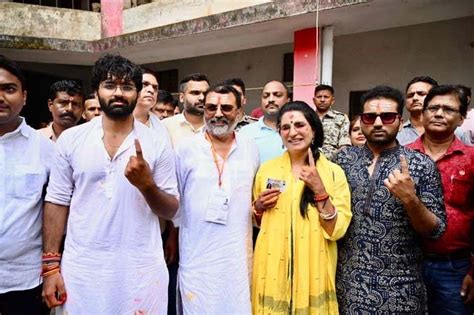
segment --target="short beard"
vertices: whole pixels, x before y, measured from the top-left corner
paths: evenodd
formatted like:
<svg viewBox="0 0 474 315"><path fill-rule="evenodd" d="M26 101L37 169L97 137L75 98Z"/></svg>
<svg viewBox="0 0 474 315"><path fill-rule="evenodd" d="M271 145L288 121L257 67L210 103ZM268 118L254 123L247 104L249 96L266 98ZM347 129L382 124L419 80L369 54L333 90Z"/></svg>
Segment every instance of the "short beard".
<svg viewBox="0 0 474 315"><path fill-rule="evenodd" d="M265 120L271 121L275 121L276 123L279 113L279 111L277 112L268 113L264 111L264 116Z"/></svg>
<svg viewBox="0 0 474 315"><path fill-rule="evenodd" d="M392 144L396 139L397 134L387 134L387 137L384 139L379 139L371 137L371 134L367 135L363 134L366 136L367 142L371 145L375 147L382 148L386 147Z"/></svg>
<svg viewBox="0 0 474 315"><path fill-rule="evenodd" d="M217 137L221 137L226 136L233 133L238 122L237 118L232 122L225 118L219 119L227 123L225 126L213 126L211 122L218 120L214 118L213 118L209 120L205 120L206 127L210 134Z"/></svg>
<svg viewBox="0 0 474 315"><path fill-rule="evenodd" d="M188 103L184 103L183 105L184 109L185 112L191 115L198 116L203 116L204 112L204 109L199 109L194 105Z"/></svg>
<svg viewBox="0 0 474 315"><path fill-rule="evenodd" d="M119 99L124 102L124 106L118 106L114 107L110 105L112 103L117 100L113 98L107 102L105 99L104 99L99 96L98 99L99 99L99 103L103 113L108 117L112 119L113 120L120 120L130 116L133 112L135 108L137 101L137 99L136 99L130 103L127 102L123 99Z"/></svg>

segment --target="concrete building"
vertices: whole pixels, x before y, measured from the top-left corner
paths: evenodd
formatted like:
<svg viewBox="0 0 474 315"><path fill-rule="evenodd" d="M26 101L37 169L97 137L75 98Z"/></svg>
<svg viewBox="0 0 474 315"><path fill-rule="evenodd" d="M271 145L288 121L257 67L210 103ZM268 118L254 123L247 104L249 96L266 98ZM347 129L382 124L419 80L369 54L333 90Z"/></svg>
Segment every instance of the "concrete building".
<svg viewBox="0 0 474 315"><path fill-rule="evenodd" d="M332 84L336 90L336 109L349 113L354 111L361 92L383 82L404 90L406 82L414 76L428 74L443 83L460 83L474 87L474 0L239 0L190 0L174 1L100 0L101 12L33 5L0 0L0 53L21 62L28 75L30 93L25 115L34 127L48 117L45 94L51 81L65 77L81 80L88 88L90 67L98 57L107 52L117 52L137 63L159 71L161 87L175 92L179 81L187 73L204 72L214 82L230 77L242 77L248 86L249 105L247 111L258 105L262 84L271 79L285 80L294 87L295 98L311 102L311 94L317 82ZM97 1L88 0L86 7Z"/></svg>

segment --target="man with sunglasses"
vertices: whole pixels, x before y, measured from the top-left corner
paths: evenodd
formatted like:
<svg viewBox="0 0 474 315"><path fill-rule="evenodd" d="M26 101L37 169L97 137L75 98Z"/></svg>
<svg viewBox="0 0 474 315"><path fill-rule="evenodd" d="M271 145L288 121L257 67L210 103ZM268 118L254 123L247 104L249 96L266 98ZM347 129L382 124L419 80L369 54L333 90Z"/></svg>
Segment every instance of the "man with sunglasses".
<svg viewBox="0 0 474 315"><path fill-rule="evenodd" d="M218 85L211 88L206 95L204 105L204 132L184 140L176 149L176 167L181 198L180 209L180 261L178 279L178 314L251 314L249 269L251 271L252 244L251 213L250 209L253 179L259 165L258 150L255 143L250 139L235 132L235 128L239 120L241 101L239 92L230 85Z"/></svg>
<svg viewBox="0 0 474 315"><path fill-rule="evenodd" d="M246 89L244 81L240 78L231 78L223 81L222 84L229 85L233 87L240 93L241 97L241 106L239 122L238 123L235 130L237 132L243 127L250 124L254 123L258 121L258 119L248 115L245 112L245 107L247 103L246 93Z"/></svg>
<svg viewBox="0 0 474 315"><path fill-rule="evenodd" d="M57 141L58 152L53 162L44 208L42 274L44 281L43 294L49 307L64 305L61 313L76 314L167 314L168 275L163 254L161 236L159 232L159 218L172 219L178 207L177 189L174 158L170 143L134 118L133 113L142 84L142 71L137 65L118 55L105 55L95 62L91 82L103 112L101 116L86 124L66 130ZM58 253L66 221L67 234L63 253Z"/></svg>
<svg viewBox="0 0 474 315"><path fill-rule="evenodd" d="M423 244L425 256L424 269L424 276L428 297L429 314L472 314L474 309L467 304L474 305L474 284L472 280L473 267L471 263L471 252L474 247L472 237L474 230L474 147L468 146L455 137L455 129L462 124L467 112L468 103L466 95L460 92L458 87L453 85L443 85L432 88L424 100L423 115L424 134L413 143L409 147L429 156L435 161L441 174L448 225L446 231L440 239L434 240L425 239Z"/></svg>
<svg viewBox="0 0 474 315"><path fill-rule="evenodd" d="M424 314L427 307L426 294L421 271L423 257L419 238L439 238L445 229L446 221L440 178L435 163L427 156L399 145L396 139L398 129L402 121L403 97L400 91L386 86L377 86L362 96L361 128L367 140L366 145L362 147L348 147L341 150L337 155L336 159L345 172L352 191L352 222L344 238L339 245L339 257L337 273L337 295L341 314L354 313L389 313Z"/></svg>

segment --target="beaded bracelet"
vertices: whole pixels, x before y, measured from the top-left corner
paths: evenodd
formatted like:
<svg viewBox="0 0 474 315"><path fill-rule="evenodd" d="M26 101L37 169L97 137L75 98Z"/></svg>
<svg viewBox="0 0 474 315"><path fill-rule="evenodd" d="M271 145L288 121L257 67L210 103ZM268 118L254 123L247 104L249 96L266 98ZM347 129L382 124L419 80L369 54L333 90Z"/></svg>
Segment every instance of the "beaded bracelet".
<svg viewBox="0 0 474 315"><path fill-rule="evenodd" d="M337 212L338 213L336 209L334 209L334 213L330 214L324 214L320 212L319 213L320 217L324 220L329 221L333 219L337 216Z"/></svg>

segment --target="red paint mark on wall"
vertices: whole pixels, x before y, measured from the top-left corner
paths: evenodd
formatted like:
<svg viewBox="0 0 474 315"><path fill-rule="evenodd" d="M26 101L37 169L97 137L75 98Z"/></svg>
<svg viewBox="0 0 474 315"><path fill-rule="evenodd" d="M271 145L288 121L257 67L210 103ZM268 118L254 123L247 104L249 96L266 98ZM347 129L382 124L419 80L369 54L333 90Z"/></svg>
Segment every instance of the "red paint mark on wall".
<svg viewBox="0 0 474 315"><path fill-rule="evenodd" d="M304 101L314 108L313 99L314 94L315 82L320 80L320 72L319 57L320 53L319 44L319 38L320 34L319 29L313 28L299 30L294 33L294 75L293 82L294 86L293 91L293 99Z"/></svg>
<svg viewBox="0 0 474 315"><path fill-rule="evenodd" d="M123 1L117 0L101 0L101 30L102 38L109 37L117 36L123 34Z"/></svg>

